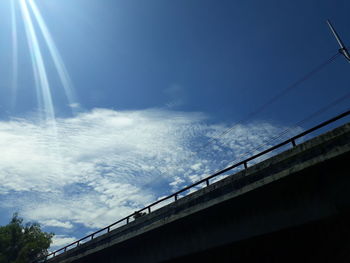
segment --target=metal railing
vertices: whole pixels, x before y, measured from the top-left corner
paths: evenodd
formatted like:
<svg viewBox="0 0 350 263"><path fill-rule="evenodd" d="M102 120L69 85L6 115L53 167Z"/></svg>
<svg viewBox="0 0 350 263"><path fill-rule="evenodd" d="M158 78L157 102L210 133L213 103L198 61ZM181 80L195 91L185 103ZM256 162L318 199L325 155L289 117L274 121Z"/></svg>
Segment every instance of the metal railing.
<svg viewBox="0 0 350 263"><path fill-rule="evenodd" d="M191 189L201 184L205 183L207 188L210 184L210 180L231 170L238 167L243 165L244 169L248 169L248 162L253 160L277 149L283 146L290 144L294 147L297 145L296 140L315 131L336 121L349 115L350 115L350 110L349 110L335 117L323 122L316 126L301 133L270 148L252 156L244 160L234 164L207 177L176 192L170 195L160 199L149 205L101 229L76 241L49 254L39 260L45 260L50 259L65 252L70 249L77 247L83 243L85 244L87 241L92 240L99 234L106 232L105 234L109 233L112 227L120 223L125 222L127 225L130 221L130 219L135 218L135 215L144 212L151 213L154 206L158 204L167 200L174 199L172 200L177 201L181 193Z"/></svg>

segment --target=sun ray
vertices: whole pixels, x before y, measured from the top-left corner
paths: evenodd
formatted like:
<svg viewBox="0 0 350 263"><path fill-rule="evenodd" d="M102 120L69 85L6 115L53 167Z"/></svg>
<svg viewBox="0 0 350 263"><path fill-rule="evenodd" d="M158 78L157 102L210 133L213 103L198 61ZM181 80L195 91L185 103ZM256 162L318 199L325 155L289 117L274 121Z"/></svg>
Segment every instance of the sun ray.
<svg viewBox="0 0 350 263"><path fill-rule="evenodd" d="M12 40L12 77L11 82L12 90L11 103L11 107L13 110L15 106L17 101L18 78L18 48L17 19L15 7L15 1L13 0L11 2L11 20L12 30L11 34Z"/></svg>
<svg viewBox="0 0 350 263"><path fill-rule="evenodd" d="M44 112L47 121L54 122L55 118L55 114L52 99L50 87L44 62L37 37L27 4L25 0L20 0L20 6L25 27L25 29L29 46L31 55L34 73L36 84L39 102L39 106L43 107L42 109Z"/></svg>
<svg viewBox="0 0 350 263"><path fill-rule="evenodd" d="M49 51L54 63L55 67L57 71L62 85L69 103L69 105L76 105L78 104L70 76L69 75L64 62L48 28L41 14L41 13L34 0L27 0L33 12L35 18L38 24L42 34L48 47ZM74 107L71 108L74 110Z"/></svg>
<svg viewBox="0 0 350 263"><path fill-rule="evenodd" d="M32 65L34 78L36 93L38 108L38 113L41 119L43 119L43 113L44 109L43 104L43 100L38 73L36 63L36 59L35 59L33 42L31 39L31 37L29 29L25 19L24 20L23 9L22 4L20 4L21 11L22 13L22 17L26 32L27 38L27 42L29 47Z"/></svg>

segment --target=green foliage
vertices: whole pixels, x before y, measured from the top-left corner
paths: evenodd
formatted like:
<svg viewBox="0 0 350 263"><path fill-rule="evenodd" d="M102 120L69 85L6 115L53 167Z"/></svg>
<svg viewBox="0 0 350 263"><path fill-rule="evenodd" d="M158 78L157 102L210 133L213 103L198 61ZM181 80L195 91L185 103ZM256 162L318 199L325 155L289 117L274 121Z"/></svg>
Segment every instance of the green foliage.
<svg viewBox="0 0 350 263"><path fill-rule="evenodd" d="M47 233L42 231L39 224L35 223L31 223L23 224L23 219L19 217L16 212L8 225L0 227L0 263L29 263L43 256L47 255L47 251L52 241L53 233Z"/></svg>

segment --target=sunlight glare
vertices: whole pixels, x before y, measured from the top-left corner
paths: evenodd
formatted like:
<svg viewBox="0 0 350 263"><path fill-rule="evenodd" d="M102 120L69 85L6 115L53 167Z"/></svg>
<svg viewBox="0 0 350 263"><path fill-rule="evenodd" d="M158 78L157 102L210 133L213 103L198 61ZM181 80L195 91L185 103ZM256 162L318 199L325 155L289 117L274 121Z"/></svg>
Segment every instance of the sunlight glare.
<svg viewBox="0 0 350 263"><path fill-rule="evenodd" d="M38 95L38 99L39 107L43 105L43 110L47 121L54 122L55 118L55 114L52 99L51 92L49 84L46 70L42 54L40 49L38 39L34 27L32 20L29 13L28 7L25 0L20 0L20 7L22 14L24 22L27 39L30 50L32 61L34 73Z"/></svg>
<svg viewBox="0 0 350 263"><path fill-rule="evenodd" d="M33 12L35 18L37 22L48 47L50 54L53 60L54 64L59 76L60 80L65 91L66 96L70 105L78 105L71 80L65 65L49 30L36 4L34 0L27 0ZM75 107L71 107L73 111Z"/></svg>
<svg viewBox="0 0 350 263"><path fill-rule="evenodd" d="M12 76L11 85L12 89L11 104L11 108L14 109L17 99L18 78L18 48L17 27L17 20L14 1L11 1L11 20L12 30L11 34L12 38L12 60L13 58L12 65Z"/></svg>

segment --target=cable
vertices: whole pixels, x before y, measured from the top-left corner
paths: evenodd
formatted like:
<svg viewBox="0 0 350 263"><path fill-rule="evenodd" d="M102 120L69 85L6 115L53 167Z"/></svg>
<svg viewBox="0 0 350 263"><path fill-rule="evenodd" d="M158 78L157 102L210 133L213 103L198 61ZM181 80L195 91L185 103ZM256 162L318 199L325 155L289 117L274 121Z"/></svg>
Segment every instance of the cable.
<svg viewBox="0 0 350 263"><path fill-rule="evenodd" d="M242 154L238 157L232 162L236 163L243 159L249 155L253 155L256 151L272 143L272 142L277 140L289 132L293 129L311 120L321 114L340 103L347 99L350 99L350 92L338 98L329 104L325 106L314 112L307 117L300 121L296 123L291 127L284 130L280 133L267 141L248 151ZM104 215L105 215L105 213L101 213L92 219L89 223ZM80 227L74 230L76 232L84 227ZM222 170L224 169L222 169L215 171L217 172ZM213 174L216 172L212 173Z"/></svg>
<svg viewBox="0 0 350 263"><path fill-rule="evenodd" d="M214 141L224 136L234 129L234 128L250 119L264 110L270 105L272 104L287 93L301 84L310 78L321 70L326 66L334 61L337 57L341 55L340 53L337 53L316 67L308 73L306 74L298 80L276 95L274 96L265 103L255 110L251 112L244 118L235 123L233 126L224 131L218 135L212 138L205 144L201 148L201 149L205 148Z"/></svg>
<svg viewBox="0 0 350 263"><path fill-rule="evenodd" d="M314 112L310 115L302 120L296 123L291 127L284 130L280 133L267 141L259 145L253 149L246 152L242 154L238 157L236 159L234 162L236 163L243 159L246 159L247 156L252 154L263 147L282 137L284 135L291 131L292 129L296 128L305 123L311 120L321 114L340 103L341 102L345 101L346 99L350 99L350 92L338 98L329 104ZM222 170L221 168L219 171Z"/></svg>
<svg viewBox="0 0 350 263"><path fill-rule="evenodd" d="M337 57L341 55L340 53L337 53L316 67L308 73L282 91L271 98L266 102L255 110L250 113L244 118L237 122L231 127L224 131L218 135L212 138L205 144L200 148L203 149L205 148L215 140L221 138L227 134L231 131L237 126L245 122L261 112L280 98L290 91L309 79L314 75L320 71L326 66L334 61ZM345 99L350 97L350 92L334 101L328 105L315 112L306 118L299 122L295 124L293 128L299 126L304 123L327 110ZM287 128L278 135L263 143L251 150L239 156L238 158L242 158L260 149L270 143L280 138L291 130L292 128ZM102 213L93 218L93 220L99 218L106 213ZM75 230L76 232L84 227L80 227Z"/></svg>

